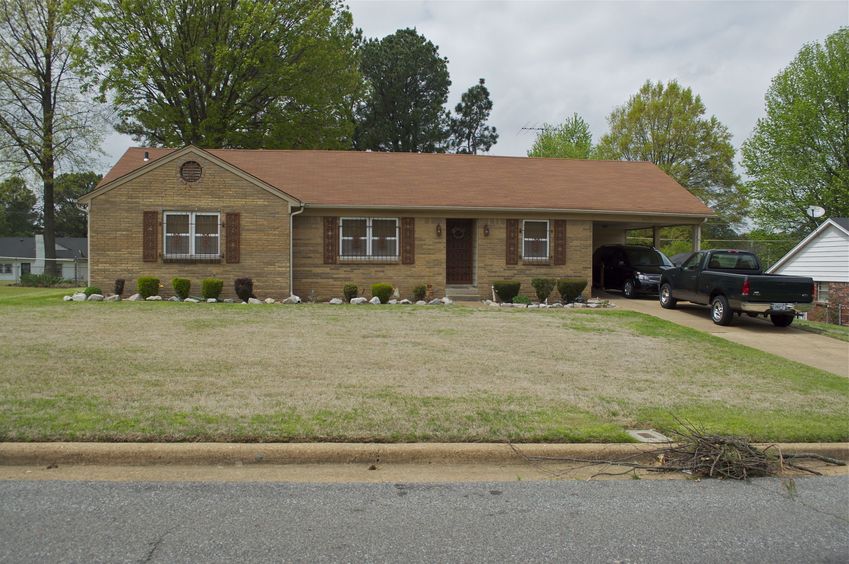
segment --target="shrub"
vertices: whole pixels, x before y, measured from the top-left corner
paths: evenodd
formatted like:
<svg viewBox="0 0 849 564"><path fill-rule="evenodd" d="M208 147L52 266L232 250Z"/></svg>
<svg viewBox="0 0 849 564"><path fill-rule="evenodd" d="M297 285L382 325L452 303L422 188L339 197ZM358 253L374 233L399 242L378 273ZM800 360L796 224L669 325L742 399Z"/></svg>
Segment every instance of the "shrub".
<svg viewBox="0 0 849 564"><path fill-rule="evenodd" d="M61 284L65 281L61 277L44 274L20 274L20 285L28 287L53 287Z"/></svg>
<svg viewBox="0 0 849 564"><path fill-rule="evenodd" d="M114 294L121 296L123 293L125 284L125 280L120 278L115 280L114 285Z"/></svg>
<svg viewBox="0 0 849 564"><path fill-rule="evenodd" d="M240 299L245 302L254 297L253 288L253 282L251 278L236 278L234 285L235 292Z"/></svg>
<svg viewBox="0 0 849 564"><path fill-rule="evenodd" d="M417 285L413 290L413 301L420 301L424 300L427 294L427 285Z"/></svg>
<svg viewBox="0 0 849 564"><path fill-rule="evenodd" d="M224 282L222 279L212 278L202 279L201 286L201 294L204 300L210 299L211 298L218 299L223 289Z"/></svg>
<svg viewBox="0 0 849 564"><path fill-rule="evenodd" d="M555 287L557 282L555 279L547 278L536 278L531 281L531 285L532 285L540 302L545 302L552 292Z"/></svg>
<svg viewBox="0 0 849 564"><path fill-rule="evenodd" d="M85 288L83 292L87 297L92 295L93 294L100 294L102 295L103 293L101 289L97 287L90 286Z"/></svg>
<svg viewBox="0 0 849 564"><path fill-rule="evenodd" d="M159 294L160 280L154 277L139 277L137 280L137 291L144 300L145 298Z"/></svg>
<svg viewBox="0 0 849 564"><path fill-rule="evenodd" d="M349 283L344 285L343 290L343 294L345 301L350 302L354 298L358 296L359 290L356 284Z"/></svg>
<svg viewBox="0 0 849 564"><path fill-rule="evenodd" d="M384 304L388 302L393 292L393 288L391 284L381 283L376 283L371 286L371 290L372 296L375 296L379 298L381 303Z"/></svg>
<svg viewBox="0 0 849 564"><path fill-rule="evenodd" d="M568 302L573 302L583 292L587 285L587 280L578 278L567 278L558 280L557 287L563 301Z"/></svg>
<svg viewBox="0 0 849 564"><path fill-rule="evenodd" d="M513 303L520 304L530 304L531 302L530 298L524 295L516 295L512 300Z"/></svg>
<svg viewBox="0 0 849 564"><path fill-rule="evenodd" d="M496 281L492 284L499 299L503 302L507 303L512 302L513 298L518 295L521 285L521 283L517 281Z"/></svg>
<svg viewBox="0 0 849 564"><path fill-rule="evenodd" d="M189 297L189 293L191 288L191 280L184 278L174 277L171 282L176 296L184 300Z"/></svg>

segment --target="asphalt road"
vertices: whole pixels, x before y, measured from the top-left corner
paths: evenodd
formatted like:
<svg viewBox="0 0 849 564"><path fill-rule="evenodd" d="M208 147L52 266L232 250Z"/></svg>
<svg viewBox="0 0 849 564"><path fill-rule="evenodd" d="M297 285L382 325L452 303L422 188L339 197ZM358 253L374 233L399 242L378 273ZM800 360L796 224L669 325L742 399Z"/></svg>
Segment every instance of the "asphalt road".
<svg viewBox="0 0 849 564"><path fill-rule="evenodd" d="M436 561L707 562L845 562L849 560L849 477L796 479L794 496L780 480L767 479L744 483L706 481L510 482L420 485L388 484L137 483L0 481L0 562L66 562L367 561L431 562Z"/></svg>

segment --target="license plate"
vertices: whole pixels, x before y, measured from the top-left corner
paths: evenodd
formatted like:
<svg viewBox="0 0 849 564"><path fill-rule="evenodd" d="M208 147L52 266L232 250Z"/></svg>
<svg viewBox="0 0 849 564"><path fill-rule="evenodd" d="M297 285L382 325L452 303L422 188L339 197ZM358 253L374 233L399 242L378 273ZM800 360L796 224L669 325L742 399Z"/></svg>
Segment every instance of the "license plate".
<svg viewBox="0 0 849 564"><path fill-rule="evenodd" d="M786 311L790 309L792 309L792 304L782 303L772 303L771 306L771 310L776 311Z"/></svg>

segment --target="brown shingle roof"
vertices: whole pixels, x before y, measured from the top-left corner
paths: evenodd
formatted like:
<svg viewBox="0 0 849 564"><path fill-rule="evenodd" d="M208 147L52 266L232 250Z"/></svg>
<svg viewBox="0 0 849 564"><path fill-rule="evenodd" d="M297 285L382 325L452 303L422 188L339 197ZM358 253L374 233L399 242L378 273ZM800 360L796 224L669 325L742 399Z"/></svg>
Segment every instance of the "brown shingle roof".
<svg viewBox="0 0 849 564"><path fill-rule="evenodd" d="M211 149L209 153L309 205L383 207L538 209L577 210L695 215L712 215L710 209L652 163L642 162L604 161L461 155L298 150L223 150ZM101 181L100 187L145 165L142 154L148 150L151 163L177 149L130 148Z"/></svg>

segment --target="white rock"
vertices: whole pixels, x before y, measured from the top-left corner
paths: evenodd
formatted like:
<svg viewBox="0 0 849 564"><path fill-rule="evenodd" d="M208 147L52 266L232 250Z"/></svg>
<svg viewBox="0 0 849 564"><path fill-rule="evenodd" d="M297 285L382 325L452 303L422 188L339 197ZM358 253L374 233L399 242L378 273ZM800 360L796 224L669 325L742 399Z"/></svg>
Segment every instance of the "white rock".
<svg viewBox="0 0 849 564"><path fill-rule="evenodd" d="M138 301L142 300L141 295L137 293L132 295L128 298L128 301Z"/></svg>
<svg viewBox="0 0 849 564"><path fill-rule="evenodd" d="M562 308L564 307L562 303L557 302L549 305L551 306L548 307L555 308Z"/></svg>
<svg viewBox="0 0 849 564"><path fill-rule="evenodd" d="M234 301L232 298L227 298L223 300L223 303L227 303L231 304L235 302Z"/></svg>
<svg viewBox="0 0 849 564"><path fill-rule="evenodd" d="M339 298L332 298L328 303L328 304L335 305L339 305L343 304L343 300Z"/></svg>
<svg viewBox="0 0 849 564"><path fill-rule="evenodd" d="M450 298L446 296L441 299L441 302L445 305L450 305L454 303Z"/></svg>
<svg viewBox="0 0 849 564"><path fill-rule="evenodd" d="M403 299L399 301L399 304L404 305L408 305L412 304L411 300L407 299Z"/></svg>
<svg viewBox="0 0 849 564"><path fill-rule="evenodd" d="M355 297L350 300L350 303L355 305L360 304L364 304L369 303L367 299L363 297Z"/></svg>
<svg viewBox="0 0 849 564"><path fill-rule="evenodd" d="M297 304L301 303L301 299L296 295L292 295L287 298L283 300L282 301L283 304Z"/></svg>
<svg viewBox="0 0 849 564"><path fill-rule="evenodd" d="M434 299L430 301L429 300L428 305L442 305L443 303L441 299Z"/></svg>
<svg viewBox="0 0 849 564"><path fill-rule="evenodd" d="M513 307L522 308L524 308L523 309L528 307L528 304L516 303L515 304L514 302Z"/></svg>
<svg viewBox="0 0 849 564"><path fill-rule="evenodd" d="M423 300L420 300L415 302L415 305L427 305L427 302Z"/></svg>
<svg viewBox="0 0 849 564"><path fill-rule="evenodd" d="M373 305L379 305L381 304L381 300L376 296L375 296L369 300L369 303Z"/></svg>
<svg viewBox="0 0 849 564"><path fill-rule="evenodd" d="M95 293L88 296L88 301L103 301L104 299L104 295Z"/></svg>
<svg viewBox="0 0 849 564"><path fill-rule="evenodd" d="M175 302L181 302L182 300L177 296L173 296L167 299L169 300L166 301Z"/></svg>
<svg viewBox="0 0 849 564"><path fill-rule="evenodd" d="M269 298L271 297L264 299L264 303L269 305L277 303L275 302L277 301L273 298Z"/></svg>
<svg viewBox="0 0 849 564"><path fill-rule="evenodd" d="M540 307L539 304L531 304L527 305L527 308L532 309L532 308L535 309Z"/></svg>
<svg viewBox="0 0 849 564"><path fill-rule="evenodd" d="M194 298L188 298L184 300L184 303L199 303L199 300L198 300Z"/></svg>
<svg viewBox="0 0 849 564"><path fill-rule="evenodd" d="M505 308L513 307L513 305L512 303L504 302L500 304L499 303L499 307L507 307Z"/></svg>
<svg viewBox="0 0 849 564"><path fill-rule="evenodd" d="M111 295L105 298L104 301L115 302L121 301L121 296L116 294L115 295Z"/></svg>
<svg viewBox="0 0 849 564"><path fill-rule="evenodd" d="M498 303L490 301L488 305L492 307L500 307Z"/></svg>
<svg viewBox="0 0 849 564"><path fill-rule="evenodd" d="M69 302L67 301L72 301L73 299L71 295L67 295L63 297L63 301Z"/></svg>
<svg viewBox="0 0 849 564"><path fill-rule="evenodd" d="M390 299L388 302L388 304L395 305L399 302L398 301L397 299Z"/></svg>
<svg viewBox="0 0 849 564"><path fill-rule="evenodd" d="M254 305L258 305L264 303L260 300L255 298L249 298L248 301L248 303Z"/></svg>
<svg viewBox="0 0 849 564"><path fill-rule="evenodd" d="M487 305L492 305L493 303L493 301L489 299L486 299L482 301Z"/></svg>
<svg viewBox="0 0 849 564"><path fill-rule="evenodd" d="M76 293L72 295L72 300L76 302L86 301L87 297L85 294L80 292L81 293Z"/></svg>
<svg viewBox="0 0 849 564"><path fill-rule="evenodd" d="M154 295L146 298L146 301L162 301L162 297L158 295Z"/></svg>
<svg viewBox="0 0 849 564"><path fill-rule="evenodd" d="M217 301L217 299L215 298L209 298L205 301L208 303L216 303Z"/></svg>

